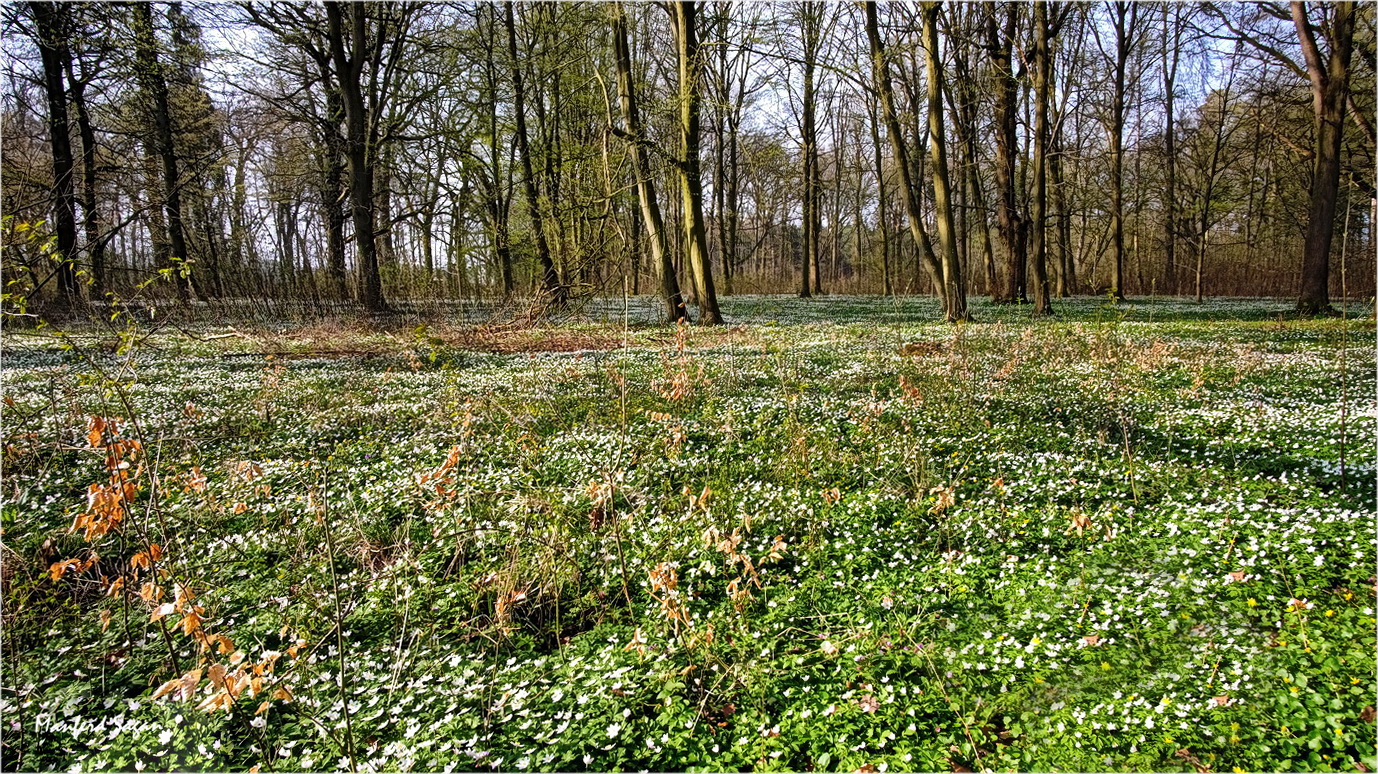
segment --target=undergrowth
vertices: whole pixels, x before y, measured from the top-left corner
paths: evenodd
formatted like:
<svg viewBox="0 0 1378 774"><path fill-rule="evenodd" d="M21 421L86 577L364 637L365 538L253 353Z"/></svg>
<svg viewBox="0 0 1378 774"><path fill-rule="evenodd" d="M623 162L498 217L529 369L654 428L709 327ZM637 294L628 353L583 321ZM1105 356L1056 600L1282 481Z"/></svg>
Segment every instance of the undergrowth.
<svg viewBox="0 0 1378 774"><path fill-rule="evenodd" d="M207 327L128 334L42 331L4 338L4 756L9 769L158 770L1353 770L1374 761L1374 361L1372 320L1289 321L1266 302L1067 304L1060 320L1029 324L1018 310L978 307L979 325L926 324L918 306L886 300L753 298L724 305L741 324L714 330L673 329L605 314L542 329L484 330L436 321L381 330L333 323L246 330Z"/></svg>

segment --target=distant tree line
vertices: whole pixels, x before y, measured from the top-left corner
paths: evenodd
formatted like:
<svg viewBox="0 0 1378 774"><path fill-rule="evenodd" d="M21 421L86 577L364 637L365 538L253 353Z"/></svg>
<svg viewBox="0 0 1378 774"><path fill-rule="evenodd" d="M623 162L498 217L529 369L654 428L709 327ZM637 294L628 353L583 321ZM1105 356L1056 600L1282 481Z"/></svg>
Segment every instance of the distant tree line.
<svg viewBox="0 0 1378 774"><path fill-rule="evenodd" d="M718 294L762 292L936 294L949 321L967 318L967 295L979 294L1047 316L1068 295L1288 295L1305 314L1328 313L1334 295L1371 296L1374 287L1375 5L1351 2L1189 4L1116 2L698 3L20 3L6 4L2 174L5 308L75 309L89 302L142 294L205 302L271 298L384 312L401 300L530 300L557 306L587 295L659 293L667 318L719 322Z"/></svg>

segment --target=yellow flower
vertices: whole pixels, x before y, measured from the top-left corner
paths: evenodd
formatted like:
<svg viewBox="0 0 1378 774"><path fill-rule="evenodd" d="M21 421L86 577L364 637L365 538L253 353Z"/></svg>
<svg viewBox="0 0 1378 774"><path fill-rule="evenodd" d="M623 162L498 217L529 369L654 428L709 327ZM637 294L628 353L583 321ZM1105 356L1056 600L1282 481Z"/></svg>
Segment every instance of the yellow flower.
<svg viewBox="0 0 1378 774"><path fill-rule="evenodd" d="M1333 617L1336 613L1336 611L1332 609L1328 609L1325 614L1328 617Z"/></svg>
<svg viewBox="0 0 1378 774"><path fill-rule="evenodd" d="M1257 603L1256 599L1250 598L1246 600L1247 606L1252 607L1256 607Z"/></svg>
<svg viewBox="0 0 1378 774"><path fill-rule="evenodd" d="M1110 670L1111 668L1108 662L1103 661L1100 665L1103 670Z"/></svg>

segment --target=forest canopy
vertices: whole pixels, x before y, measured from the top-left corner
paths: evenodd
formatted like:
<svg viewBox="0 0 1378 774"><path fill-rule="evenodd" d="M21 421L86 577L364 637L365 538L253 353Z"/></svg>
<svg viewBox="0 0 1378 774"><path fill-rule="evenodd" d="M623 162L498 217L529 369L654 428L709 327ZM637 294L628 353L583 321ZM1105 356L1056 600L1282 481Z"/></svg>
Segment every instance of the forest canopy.
<svg viewBox="0 0 1378 774"><path fill-rule="evenodd" d="M778 292L939 295L947 319L964 318L968 293L1052 313L1051 299L1079 294L1297 297L1302 313L1327 312L1331 297L1370 291L1374 283L1374 6L1362 3L554 3L28 3L6 5L3 199L7 309L54 308L139 296L206 302L250 298L319 307L346 302L377 313L398 302L531 298L554 304L589 295L660 293L668 317L718 321L717 295Z"/></svg>

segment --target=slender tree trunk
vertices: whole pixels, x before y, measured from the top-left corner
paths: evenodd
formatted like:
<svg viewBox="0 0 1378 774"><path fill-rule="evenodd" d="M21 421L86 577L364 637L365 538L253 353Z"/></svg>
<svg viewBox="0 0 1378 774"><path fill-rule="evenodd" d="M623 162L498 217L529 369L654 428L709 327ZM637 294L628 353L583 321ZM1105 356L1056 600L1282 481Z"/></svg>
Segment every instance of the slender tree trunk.
<svg viewBox="0 0 1378 774"><path fill-rule="evenodd" d="M885 181L884 168L877 110L874 104L869 104L868 114L872 145L874 166L877 184L877 226L878 250L882 271L884 294L888 297L894 294L889 253L887 215L889 207L887 186Z"/></svg>
<svg viewBox="0 0 1378 774"><path fill-rule="evenodd" d="M488 141L488 171L491 176L484 188L487 207L493 232L493 248L501 278L503 299L510 299L515 289L508 220L510 201L504 174L498 110L498 93L499 81L496 64L498 46L496 28L496 11L493 5L484 6L486 12L484 75L489 99L486 113Z"/></svg>
<svg viewBox="0 0 1378 774"><path fill-rule="evenodd" d="M803 2L799 7L803 61L802 149L803 163L803 243L799 297L810 297L810 270L818 266L818 253L821 216L819 211L820 198L819 161L817 143L815 71L823 9L820 3Z"/></svg>
<svg viewBox="0 0 1378 774"><path fill-rule="evenodd" d="M1047 272L1047 172L1046 165L1049 128L1048 123L1051 75L1051 35L1047 2L1034 2L1035 38L1033 52L1033 71L1035 107L1035 117L1033 163L1033 193L1031 205L1031 236L1033 303L1035 317L1052 315Z"/></svg>
<svg viewBox="0 0 1378 774"><path fill-rule="evenodd" d="M518 153L521 160L523 172L523 187L532 224L533 236L535 240L543 290L557 306L566 303L566 291L555 266L545 234L545 217L540 203L529 142L526 120L526 97L522 61L518 54L513 3L504 4L505 19L514 90L514 112Z"/></svg>
<svg viewBox="0 0 1378 774"><path fill-rule="evenodd" d="M1165 3L1162 7L1164 25L1163 66L1165 102L1165 132L1164 136L1166 159L1164 199L1164 291L1174 296L1178 292L1176 275L1177 207L1176 173L1177 169L1175 119L1175 85L1177 69L1180 58L1178 51L1181 39L1181 24L1170 25L1170 19L1175 10L1173 6Z"/></svg>
<svg viewBox="0 0 1378 774"><path fill-rule="evenodd" d="M925 2L921 5L923 20L923 37L927 80L929 145L933 170L934 202L936 211L936 227L942 267L942 292L946 322L954 322L971 319L967 307L965 280L963 276L956 243L957 236L951 201L943 110L943 96L944 80L941 56L938 46L937 19L940 7L938 2Z"/></svg>
<svg viewBox="0 0 1378 774"><path fill-rule="evenodd" d="M894 155L900 190L916 250L916 260L927 274L936 293L941 294L946 286L943 280L943 273L923 223L921 203L915 179L911 175L910 159L895 106L884 46L880 36L876 3L872 0L864 3L866 18L866 30L872 62L873 77L880 99L880 106ZM945 311L949 306L943 298Z"/></svg>
<svg viewBox="0 0 1378 774"><path fill-rule="evenodd" d="M1109 149L1111 172L1110 208L1113 256L1111 282L1111 293L1117 301L1125 299L1125 257L1123 199L1123 141L1126 107L1126 80L1129 61L1135 43L1139 4L1127 0L1117 0L1110 5L1116 41L1116 52L1113 67L1113 88L1109 129Z"/></svg>
<svg viewBox="0 0 1378 774"><path fill-rule="evenodd" d="M1048 165L1051 178L1052 198L1058 230L1058 263L1059 267L1057 290L1059 297L1068 298L1076 292L1076 276L1074 256L1072 251L1071 216L1067 209L1066 194L1063 173L1062 151L1059 131L1054 137Z"/></svg>
<svg viewBox="0 0 1378 774"><path fill-rule="evenodd" d="M625 12L621 2L615 2L612 7L613 19L613 39L617 70L617 83L622 116L632 148L632 155L638 202L652 260L660 281L662 298L666 305L665 317L672 322L687 320L687 311L666 242L666 232L653 181L636 101Z"/></svg>
<svg viewBox="0 0 1378 774"><path fill-rule="evenodd" d="M82 147L82 194L81 201L86 248L90 259L92 291L96 297L104 297L108 282L105 252L107 237L101 236L97 192L97 175L96 168L97 142L85 95L87 81L76 77L70 50L64 63L71 103Z"/></svg>
<svg viewBox="0 0 1378 774"><path fill-rule="evenodd" d="M700 164L700 134L699 117L701 60L698 48L696 24L697 8L693 0L676 0L672 6L678 55L681 151L679 170L683 206L685 259L694 277L700 312L699 323L707 325L721 324L723 319L717 303L709 257L703 211Z"/></svg>

